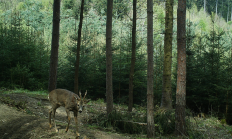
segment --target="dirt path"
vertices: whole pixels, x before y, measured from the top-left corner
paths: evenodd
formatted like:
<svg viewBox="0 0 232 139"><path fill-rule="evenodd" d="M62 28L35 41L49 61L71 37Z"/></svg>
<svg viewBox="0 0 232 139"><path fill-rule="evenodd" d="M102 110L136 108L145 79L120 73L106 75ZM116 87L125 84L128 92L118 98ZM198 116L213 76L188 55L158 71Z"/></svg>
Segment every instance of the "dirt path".
<svg viewBox="0 0 232 139"><path fill-rule="evenodd" d="M27 101L27 106L26 110L22 110L20 111L13 107L8 106L0 101L0 139L26 139L43 138L64 139L75 138L75 128L74 124L73 115L71 121L69 131L65 134L65 129L67 124L66 119L66 113L64 108L58 108L56 115L57 126L59 130L59 134L55 132L54 128L49 128L47 116L50 105L47 99L40 99L28 96L24 94L18 94L4 95L0 94L0 97L8 97L16 101ZM79 130L81 137L79 138L92 139L130 139L129 135L115 133L107 132L93 128L92 128L82 121L87 117L88 119L89 114L86 109L81 115L80 113L78 117L79 125Z"/></svg>

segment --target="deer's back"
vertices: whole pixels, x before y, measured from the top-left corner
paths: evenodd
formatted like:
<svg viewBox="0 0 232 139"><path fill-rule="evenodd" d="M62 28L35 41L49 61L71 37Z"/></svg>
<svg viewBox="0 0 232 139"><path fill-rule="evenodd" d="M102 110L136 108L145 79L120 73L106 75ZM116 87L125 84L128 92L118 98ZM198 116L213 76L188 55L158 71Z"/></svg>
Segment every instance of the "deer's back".
<svg viewBox="0 0 232 139"><path fill-rule="evenodd" d="M64 89L56 89L52 91L49 94L49 101L50 101L52 105L56 105L66 107L74 107L76 105L76 101L74 97L75 94L72 92L68 90Z"/></svg>

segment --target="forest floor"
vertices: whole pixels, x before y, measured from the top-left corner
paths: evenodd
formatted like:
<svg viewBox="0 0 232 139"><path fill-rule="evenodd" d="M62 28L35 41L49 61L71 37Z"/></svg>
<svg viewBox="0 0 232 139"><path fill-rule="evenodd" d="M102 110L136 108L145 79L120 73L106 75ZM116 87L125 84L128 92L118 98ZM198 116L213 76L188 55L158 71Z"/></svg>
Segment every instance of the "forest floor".
<svg viewBox="0 0 232 139"><path fill-rule="evenodd" d="M48 119L48 112L51 107L49 102L46 98L42 98L38 96L29 96L25 93L15 94L14 93L10 94L2 94L0 91L0 98L4 99L4 101L11 101L11 103L7 104L0 100L0 139L35 139L42 138L63 139L76 138L75 131L75 127L73 115L71 115L71 119L68 133L64 132L67 125L67 116L64 108L62 107L58 108L56 112L56 121L57 127L60 132L56 133L54 127L49 128ZM99 107L98 105L92 105L86 107L85 111L78 115L80 139L128 139L133 138L130 134L113 133L109 131L107 132L103 130L98 129L87 124L86 123L86 118L90 116L88 112L88 107L94 107L93 109L102 111L106 108L103 106ZM18 102L25 102L26 104L24 109L20 108L22 106L17 106ZM23 105L22 103L19 105Z"/></svg>
<svg viewBox="0 0 232 139"><path fill-rule="evenodd" d="M74 121L73 114L71 116L71 120L69 130L66 134L65 130L67 123L67 119L65 109L62 107L58 108L56 114L56 123L59 131L60 132L56 133L54 127L49 128L48 119L48 112L51 107L46 95L38 95L28 94L23 92L17 93L13 92L9 93L5 93L0 89L0 139L37 139L41 138L46 139L50 138L55 139L72 139L76 138ZM112 129L111 130L97 126L90 125L88 120L95 119L93 118L98 112L98 115L106 111L106 107L105 102L93 101L86 106L85 111L78 115L79 131L80 135L79 139L139 139L146 138L146 135L142 133L140 134L127 134L116 131ZM194 121L199 124L194 128L199 132L193 132L195 137L192 135L183 138L195 138L197 134L202 133L198 137L202 138L223 139L232 139L232 127L228 125L224 125L219 122L216 118L212 119L195 118ZM174 138L172 139L179 138L171 135L170 135L168 136L157 136L157 138Z"/></svg>

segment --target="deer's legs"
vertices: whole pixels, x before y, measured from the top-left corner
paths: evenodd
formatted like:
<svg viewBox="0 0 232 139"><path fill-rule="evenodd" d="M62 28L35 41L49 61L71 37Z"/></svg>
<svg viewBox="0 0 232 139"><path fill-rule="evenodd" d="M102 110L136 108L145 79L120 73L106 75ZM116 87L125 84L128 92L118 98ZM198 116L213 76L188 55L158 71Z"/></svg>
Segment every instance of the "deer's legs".
<svg viewBox="0 0 232 139"><path fill-rule="evenodd" d="M70 120L71 119L69 110L66 109L67 116L68 124L66 128L66 132L67 132L69 128Z"/></svg>
<svg viewBox="0 0 232 139"><path fill-rule="evenodd" d="M79 138L80 134L78 132L78 125L77 114L78 114L75 110L74 113L74 117L76 128L76 133Z"/></svg>
<svg viewBox="0 0 232 139"><path fill-rule="evenodd" d="M56 108L53 108L52 112L53 116L53 121L56 132L58 132L58 130L56 126L55 120L55 116Z"/></svg>
<svg viewBox="0 0 232 139"><path fill-rule="evenodd" d="M52 126L51 121L51 117L52 109L50 109L49 112L49 119L48 117L49 121L49 125L51 129Z"/></svg>

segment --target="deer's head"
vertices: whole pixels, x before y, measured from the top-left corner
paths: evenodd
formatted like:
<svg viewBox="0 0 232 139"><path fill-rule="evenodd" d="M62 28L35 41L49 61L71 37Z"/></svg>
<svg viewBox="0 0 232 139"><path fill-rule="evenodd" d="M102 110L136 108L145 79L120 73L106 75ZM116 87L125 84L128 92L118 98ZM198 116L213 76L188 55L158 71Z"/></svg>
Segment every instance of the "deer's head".
<svg viewBox="0 0 232 139"><path fill-rule="evenodd" d="M82 99L81 92L80 90L79 93L79 97L77 96L78 97L75 96L77 104L77 109L80 114L84 109L85 105L85 104L89 102L89 100L85 100L85 98L87 94L87 89L84 96Z"/></svg>

